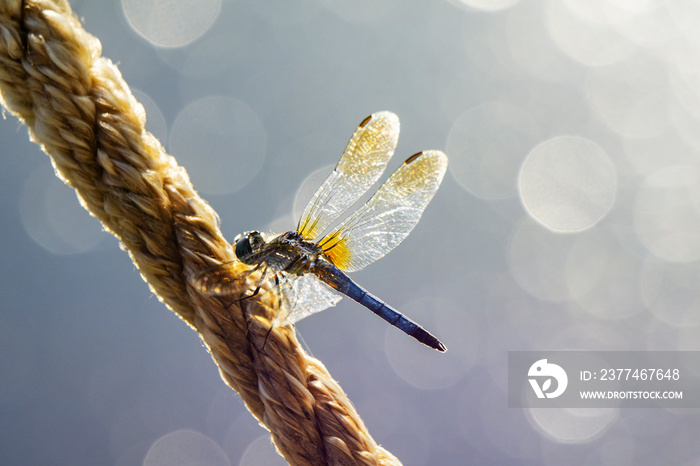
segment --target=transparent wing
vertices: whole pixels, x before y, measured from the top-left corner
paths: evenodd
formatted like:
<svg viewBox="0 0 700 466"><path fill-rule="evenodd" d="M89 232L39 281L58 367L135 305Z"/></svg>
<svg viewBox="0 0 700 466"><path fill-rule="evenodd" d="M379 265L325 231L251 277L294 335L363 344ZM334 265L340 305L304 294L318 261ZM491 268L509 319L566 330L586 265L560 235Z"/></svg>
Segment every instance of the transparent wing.
<svg viewBox="0 0 700 466"><path fill-rule="evenodd" d="M234 262L227 262L207 268L197 273L192 279L192 283L197 289L206 294L211 295L223 295L236 294L241 288L242 284L242 280L246 276L241 276L240 272L236 273L233 266Z"/></svg>
<svg viewBox="0 0 700 466"><path fill-rule="evenodd" d="M336 305L343 296L316 278L313 274L293 275L278 272L279 288L271 287L275 292L279 293L279 312L275 319L275 325L284 325L294 323L308 316ZM240 293L241 287L246 286L244 282L245 276L233 272L233 263L224 263L205 269L194 276L192 280L193 285L205 294L212 295L232 295ZM261 279L274 281L275 273L268 271L267 276Z"/></svg>
<svg viewBox="0 0 700 466"><path fill-rule="evenodd" d="M441 151L426 151L414 155L405 161L380 188L368 202L340 224L338 228L323 238L318 243L332 262L341 269L350 272L359 270L387 254L405 238L415 226L441 183L447 167L447 157Z"/></svg>
<svg viewBox="0 0 700 466"><path fill-rule="evenodd" d="M371 115L361 123L348 144L344 153L334 170L312 197L300 218L297 230L306 240L312 240L319 236L340 215L344 212L378 180L394 152L398 139L400 127L398 117L390 112L380 112Z"/></svg>
<svg viewBox="0 0 700 466"><path fill-rule="evenodd" d="M299 276L285 275L284 279L280 284L280 290L282 298L281 307L275 323L278 325L284 325L296 322L315 313L320 312L328 308L336 305L343 296L319 280L312 274L308 273Z"/></svg>

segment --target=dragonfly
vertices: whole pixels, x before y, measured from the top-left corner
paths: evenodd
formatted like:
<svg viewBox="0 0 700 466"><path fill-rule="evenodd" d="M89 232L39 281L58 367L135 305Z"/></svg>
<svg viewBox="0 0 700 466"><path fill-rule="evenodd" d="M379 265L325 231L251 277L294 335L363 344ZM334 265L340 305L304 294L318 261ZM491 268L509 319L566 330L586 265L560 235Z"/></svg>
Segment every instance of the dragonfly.
<svg viewBox="0 0 700 466"><path fill-rule="evenodd" d="M367 201L343 220L338 221L377 181L384 171L395 150L400 129L398 116L386 111L372 114L361 122L334 169L308 202L294 230L275 236L252 231L239 234L234 241L234 251L238 260L252 267L251 272L263 270L253 293L240 299L247 299L257 295L267 280L275 280L267 290L277 290L279 309L272 326L293 324L306 317L335 305L344 295L356 301L386 321L429 347L443 352L447 349L438 339L419 325L354 282L347 274L360 270L384 256L402 242L413 229L441 183L447 167L447 157L442 151L433 150L420 152L409 157ZM242 285L232 273L230 262L216 265L197 274L194 280L195 286L204 294L221 296L234 293Z"/></svg>

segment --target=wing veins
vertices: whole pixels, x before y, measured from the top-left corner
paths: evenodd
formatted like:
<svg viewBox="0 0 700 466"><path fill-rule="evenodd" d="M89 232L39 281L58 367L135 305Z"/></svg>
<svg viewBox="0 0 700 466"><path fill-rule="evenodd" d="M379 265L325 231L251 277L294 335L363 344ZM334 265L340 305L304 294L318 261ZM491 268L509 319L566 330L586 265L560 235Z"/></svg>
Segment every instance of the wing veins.
<svg viewBox="0 0 700 466"><path fill-rule="evenodd" d="M357 210L334 230L317 243L328 253L342 242L346 243L339 249L327 255L340 268L349 272L359 270L385 255L403 241L418 222L424 210L437 190L444 176L447 164L447 157L441 151L426 151L408 158L361 208Z"/></svg>
<svg viewBox="0 0 700 466"><path fill-rule="evenodd" d="M398 117L391 112L380 112L372 115L363 121L353 135L337 165L311 198L297 224L297 231L307 240L316 239L336 220L348 210L376 181L383 172L394 151L398 139L399 127Z"/></svg>

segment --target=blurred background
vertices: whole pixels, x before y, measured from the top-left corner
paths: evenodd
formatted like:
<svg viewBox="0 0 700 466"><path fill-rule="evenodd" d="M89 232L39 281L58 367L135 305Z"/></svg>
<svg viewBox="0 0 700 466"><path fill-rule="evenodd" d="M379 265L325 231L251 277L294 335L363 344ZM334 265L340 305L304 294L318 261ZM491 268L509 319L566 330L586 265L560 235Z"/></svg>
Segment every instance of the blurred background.
<svg viewBox="0 0 700 466"><path fill-rule="evenodd" d="M104 56L113 59L147 112L148 128L187 169L196 188L218 212L227 238L249 229L280 232L294 228L299 211L337 161L358 123L370 113L390 109L401 118L402 132L389 174L408 156L423 149L444 149L451 161L444 182L414 232L396 250L352 278L429 329L450 348L446 355L429 350L349 300L296 325L310 352L323 361L353 401L375 439L407 464L700 464L700 417L697 410L641 409L540 410L507 408L508 350L700 350L700 10L695 1L627 0L299 1L165 0L71 1L87 30L101 39ZM0 120L0 225L0 275L0 456L5 464L220 465L268 465L284 464L237 395L225 386L198 336L152 295L119 243L79 206L74 193L54 176L48 158L31 142L15 118Z"/></svg>

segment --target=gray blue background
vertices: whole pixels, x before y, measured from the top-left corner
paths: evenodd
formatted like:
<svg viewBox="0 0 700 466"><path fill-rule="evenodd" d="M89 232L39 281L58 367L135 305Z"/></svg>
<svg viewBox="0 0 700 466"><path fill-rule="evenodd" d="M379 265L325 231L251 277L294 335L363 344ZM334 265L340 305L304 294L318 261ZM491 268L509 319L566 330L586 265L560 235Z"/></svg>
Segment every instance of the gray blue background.
<svg viewBox="0 0 700 466"><path fill-rule="evenodd" d="M445 355L430 351L348 300L297 325L299 335L346 390L375 439L408 464L698 464L700 421L696 410L658 409L554 410L507 408L507 360L508 350L699 350L700 330L700 43L698 3L654 0L468 1L300 1L143 2L72 1L86 29L97 36L147 112L147 126L188 171L196 188L218 211L227 238L249 229L281 231L293 228L297 212L338 159L359 121L374 111L391 110L401 118L402 132L390 172L408 156L424 148L445 150L451 167L418 227L395 251L352 278L438 335L450 349ZM266 436L219 374L197 335L153 297L124 251L79 205L71 190L54 177L48 158L27 139L26 129L8 114L0 124L0 275L0 456L3 464L102 464L125 465L200 464L243 465L280 464Z"/></svg>

